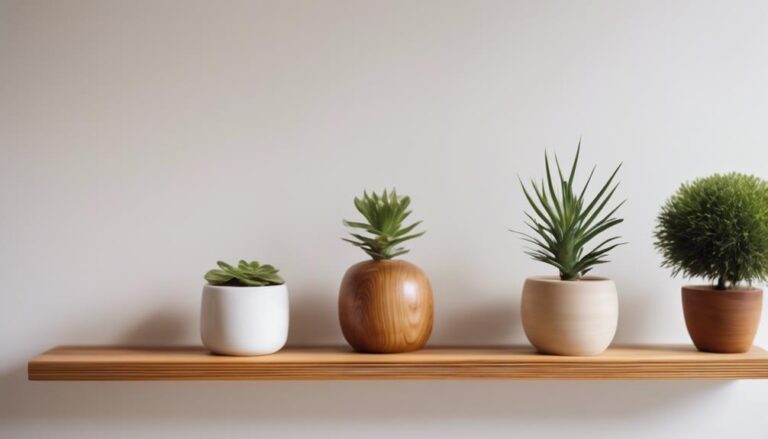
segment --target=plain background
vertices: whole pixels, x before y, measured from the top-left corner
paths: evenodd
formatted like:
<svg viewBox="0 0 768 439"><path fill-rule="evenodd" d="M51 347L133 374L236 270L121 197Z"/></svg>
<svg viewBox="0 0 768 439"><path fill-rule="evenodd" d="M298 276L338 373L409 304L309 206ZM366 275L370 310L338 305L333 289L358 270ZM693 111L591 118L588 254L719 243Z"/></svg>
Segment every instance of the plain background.
<svg viewBox="0 0 768 439"><path fill-rule="evenodd" d="M765 2L639 1L572 2L568 1L0 1L0 396L0 436L5 437L371 437L640 437L767 437L768 382L549 382L27 383L26 360L57 344L196 344L202 275L218 260L257 259L280 266L292 292L291 344L343 343L336 315L337 287L345 269L366 255L342 241L341 218L355 218L352 198L364 190L394 187L413 198L414 219L423 219L427 235L413 243L407 259L421 266L432 279L437 305L432 344L524 343L519 316L519 295L525 276L553 273L549 267L529 260L509 228L521 228L525 203L516 178L542 177L545 147L568 162L583 136L583 178L594 163L601 181L621 161L619 197L628 199L619 231L630 244L612 253L613 262L596 271L617 281L622 307L617 342L688 342L681 311L679 287L690 280L671 278L653 247L652 232L659 207L681 182L711 173L737 170L767 177L768 91L768 6ZM768 328L762 327L756 344L768 345Z"/></svg>

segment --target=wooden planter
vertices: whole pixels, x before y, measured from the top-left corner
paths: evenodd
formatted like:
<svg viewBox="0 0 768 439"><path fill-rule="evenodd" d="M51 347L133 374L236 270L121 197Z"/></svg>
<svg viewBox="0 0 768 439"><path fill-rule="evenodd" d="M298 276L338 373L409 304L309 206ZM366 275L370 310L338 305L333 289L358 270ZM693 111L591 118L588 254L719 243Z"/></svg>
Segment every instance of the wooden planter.
<svg viewBox="0 0 768 439"><path fill-rule="evenodd" d="M358 352L379 353L394 353L418 350L426 343L431 333L433 321L433 303L431 286L429 280L422 270L408 262L400 260L371 260L356 264L349 268L341 282L339 301L339 317L342 331L349 344Z"/></svg>

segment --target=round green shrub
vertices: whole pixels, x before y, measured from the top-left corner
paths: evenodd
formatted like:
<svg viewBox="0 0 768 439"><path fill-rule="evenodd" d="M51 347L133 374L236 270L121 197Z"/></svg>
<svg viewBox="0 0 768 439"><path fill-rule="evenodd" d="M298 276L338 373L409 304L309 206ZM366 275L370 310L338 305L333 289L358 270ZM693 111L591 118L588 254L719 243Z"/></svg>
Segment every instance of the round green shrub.
<svg viewBox="0 0 768 439"><path fill-rule="evenodd" d="M768 278L768 182L754 176L736 173L717 174L681 185L678 191L666 202L658 216L655 232L655 245L664 258L663 267L671 268L674 275L682 274L688 277L702 277L716 283L718 290L733 287L742 282L763 281Z"/></svg>

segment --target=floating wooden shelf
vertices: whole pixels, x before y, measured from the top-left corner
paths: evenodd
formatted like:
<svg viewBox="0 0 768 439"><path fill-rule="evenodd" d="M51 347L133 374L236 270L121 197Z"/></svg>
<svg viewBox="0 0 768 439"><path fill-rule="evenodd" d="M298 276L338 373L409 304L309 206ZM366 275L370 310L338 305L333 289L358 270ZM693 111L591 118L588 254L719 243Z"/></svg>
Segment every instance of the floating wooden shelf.
<svg viewBox="0 0 768 439"><path fill-rule="evenodd" d="M291 347L272 355L257 357L233 357L212 355L197 347L57 347L33 359L28 366L29 380L112 380L406 380L515 379L531 380L548 379L578 380L585 379L745 379L768 378L768 352L756 347L746 354L713 354L697 352L692 346L617 346L596 357L570 357L539 355L528 347L434 347L415 352L402 354L357 354L345 347Z"/></svg>

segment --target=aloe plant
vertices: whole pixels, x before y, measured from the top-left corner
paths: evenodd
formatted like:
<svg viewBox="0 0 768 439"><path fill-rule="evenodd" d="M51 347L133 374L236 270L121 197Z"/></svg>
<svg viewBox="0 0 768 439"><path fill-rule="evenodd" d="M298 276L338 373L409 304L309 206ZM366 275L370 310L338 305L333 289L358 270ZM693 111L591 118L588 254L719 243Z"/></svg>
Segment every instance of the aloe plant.
<svg viewBox="0 0 768 439"><path fill-rule="evenodd" d="M534 213L525 212L527 219L526 224L535 234L512 231L519 234L523 240L533 246L526 248L526 253L534 259L556 267L562 280L576 280L588 273L597 265L609 262L605 259L610 250L626 243L616 241L621 237L614 236L604 240L589 250L585 250L588 244L600 234L624 221L613 216L626 200L622 201L604 215L601 215L620 183L612 184L621 166L620 163L593 198L586 197L586 193L595 171L594 166L582 189L577 193L574 189L574 180L580 154L581 142L579 142L569 175L565 179L556 155L555 158L558 180L553 179L548 155L545 151L546 178L538 184L531 178L531 192L527 189L523 181L519 179L525 196Z"/></svg>
<svg viewBox="0 0 768 439"><path fill-rule="evenodd" d="M354 239L341 238L362 249L375 260L387 260L409 252L409 250L399 245L409 240L422 236L426 232L411 233L422 221L417 221L407 226L402 225L411 212L408 208L410 204L410 198L406 196L399 196L394 188L390 193L384 190L381 196L372 191L370 195L365 190L362 198L354 198L354 204L358 211L363 215L367 222L355 222L343 220L345 226L366 232L371 236L365 236L359 233L349 232Z"/></svg>
<svg viewBox="0 0 768 439"><path fill-rule="evenodd" d="M216 262L219 268L208 271L205 276L206 281L213 285L242 286L260 286L279 285L285 282L278 274L279 270L268 264L262 265L257 261L248 262L241 260L236 267L235 267L223 261Z"/></svg>

